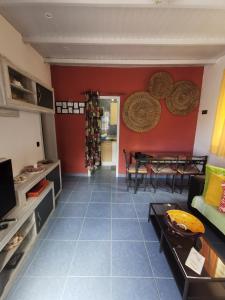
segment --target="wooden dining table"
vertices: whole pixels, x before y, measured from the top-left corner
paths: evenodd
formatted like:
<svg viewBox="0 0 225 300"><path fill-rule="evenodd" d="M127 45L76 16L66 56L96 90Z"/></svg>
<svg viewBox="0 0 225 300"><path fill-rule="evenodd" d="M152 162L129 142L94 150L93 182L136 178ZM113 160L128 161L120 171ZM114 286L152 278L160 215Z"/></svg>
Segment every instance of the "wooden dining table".
<svg viewBox="0 0 225 300"><path fill-rule="evenodd" d="M143 151L139 152L135 151L130 151L130 161L131 163L133 159L136 161L143 162L143 163L148 160L151 160L151 163L163 162L167 161L171 163L180 163L180 164L184 163L189 159L191 160L193 156L192 157L192 153L188 152L161 152Z"/></svg>
<svg viewBox="0 0 225 300"><path fill-rule="evenodd" d="M178 169L180 165L181 166L184 166L193 164L202 166L201 170L202 168L201 174L204 174L205 170L205 165L207 161L206 156L196 156L194 155L190 152L182 152L184 151L176 152L163 152L141 151L130 151L130 163L132 163L134 159L137 164L137 166L136 164L137 171L139 166L148 164L155 165L167 164L171 166L172 165L174 164L173 169ZM137 190L137 180L136 179L135 189L135 193ZM137 178L137 174L136 177Z"/></svg>

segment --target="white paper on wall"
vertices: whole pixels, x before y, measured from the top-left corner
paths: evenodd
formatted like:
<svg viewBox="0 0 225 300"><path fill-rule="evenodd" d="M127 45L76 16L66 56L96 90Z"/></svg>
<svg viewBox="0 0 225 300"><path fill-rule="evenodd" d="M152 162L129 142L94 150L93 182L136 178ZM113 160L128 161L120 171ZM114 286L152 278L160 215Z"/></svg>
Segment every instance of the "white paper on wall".
<svg viewBox="0 0 225 300"><path fill-rule="evenodd" d="M61 107L57 107L57 113L61 113Z"/></svg>

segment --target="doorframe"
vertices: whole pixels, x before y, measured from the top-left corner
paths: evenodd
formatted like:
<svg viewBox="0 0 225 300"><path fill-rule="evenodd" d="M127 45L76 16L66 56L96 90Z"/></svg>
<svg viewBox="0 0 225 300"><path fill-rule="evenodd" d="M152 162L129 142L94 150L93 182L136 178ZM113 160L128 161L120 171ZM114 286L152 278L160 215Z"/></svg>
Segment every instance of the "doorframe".
<svg viewBox="0 0 225 300"><path fill-rule="evenodd" d="M117 149L116 158L117 156L116 163L116 177L120 176L119 175L119 144L120 140L119 142L120 132L120 96L109 96L105 95L107 96L100 96L99 98L103 100L114 99L117 101L118 108L117 111Z"/></svg>

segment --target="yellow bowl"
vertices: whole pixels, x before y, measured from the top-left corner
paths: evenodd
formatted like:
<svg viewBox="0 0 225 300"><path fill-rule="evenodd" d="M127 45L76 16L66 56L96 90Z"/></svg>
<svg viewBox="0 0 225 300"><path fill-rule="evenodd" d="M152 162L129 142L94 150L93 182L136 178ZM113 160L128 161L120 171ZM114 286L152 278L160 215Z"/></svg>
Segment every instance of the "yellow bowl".
<svg viewBox="0 0 225 300"><path fill-rule="evenodd" d="M200 220L193 215L184 211L180 210L168 210L166 213L173 225L174 222L180 229L185 231L187 230L192 232L193 233L197 233L202 234L206 231L205 230L204 226Z"/></svg>

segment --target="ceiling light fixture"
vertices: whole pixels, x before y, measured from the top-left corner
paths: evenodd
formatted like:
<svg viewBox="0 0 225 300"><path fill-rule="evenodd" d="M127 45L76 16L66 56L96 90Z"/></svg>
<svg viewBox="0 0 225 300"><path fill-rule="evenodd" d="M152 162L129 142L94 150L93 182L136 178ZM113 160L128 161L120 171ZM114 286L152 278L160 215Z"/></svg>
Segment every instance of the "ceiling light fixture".
<svg viewBox="0 0 225 300"><path fill-rule="evenodd" d="M168 4L168 0L153 0L153 2L157 5L164 4Z"/></svg>
<svg viewBox="0 0 225 300"><path fill-rule="evenodd" d="M52 19L53 18L53 14L49 12L45 12L45 14L44 14L47 19Z"/></svg>

